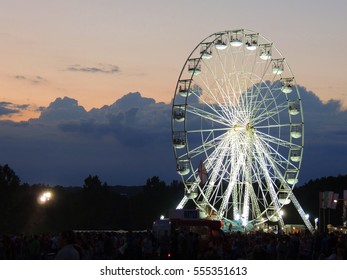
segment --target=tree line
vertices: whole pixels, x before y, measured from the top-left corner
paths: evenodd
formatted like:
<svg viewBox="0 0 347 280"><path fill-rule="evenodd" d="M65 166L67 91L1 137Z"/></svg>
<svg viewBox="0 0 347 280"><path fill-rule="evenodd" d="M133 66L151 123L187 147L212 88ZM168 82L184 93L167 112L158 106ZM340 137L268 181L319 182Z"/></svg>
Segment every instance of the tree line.
<svg viewBox="0 0 347 280"><path fill-rule="evenodd" d="M7 165L0 166L0 234L17 233L32 234L46 232L58 232L65 229L82 230L143 230L151 228L153 221L157 219L162 215L168 215L168 211L176 206L184 194L184 186L177 181L167 184L157 176L149 177L142 186L125 187L121 186L110 186L100 180L96 174L87 176L82 187L74 187L50 186L42 184L22 184L15 172ZM47 201L40 201L41 193L51 191L51 199Z"/></svg>
<svg viewBox="0 0 347 280"><path fill-rule="evenodd" d="M8 165L0 165L0 234L9 233L30 233L55 232L67 229L84 230L144 230L152 227L152 223L162 215L168 216L169 210L175 208L184 195L184 187L181 182L175 181L167 184L157 176L149 177L142 186L110 186L106 183L101 181L97 175L90 175L86 177L82 187L74 187L50 186L42 184L22 184L20 179ZM339 193L340 199L343 198L343 192L347 187L347 175L340 175L336 177L328 177L312 180L300 187L294 188L294 193L306 213L310 214L312 224L315 217L325 218L325 222L335 225L342 225L343 202L339 201L335 210L324 210L319 208L319 192L332 191ZM285 223L303 223L292 203L284 207L286 213L284 219ZM46 191L51 191L53 197L44 203L40 203L39 199L41 194Z"/></svg>

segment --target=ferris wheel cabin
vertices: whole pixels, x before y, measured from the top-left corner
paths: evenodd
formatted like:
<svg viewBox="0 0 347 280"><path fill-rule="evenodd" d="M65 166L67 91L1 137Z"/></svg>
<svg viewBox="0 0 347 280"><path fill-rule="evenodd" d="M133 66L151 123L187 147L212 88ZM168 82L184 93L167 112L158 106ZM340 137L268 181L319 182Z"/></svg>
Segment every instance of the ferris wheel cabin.
<svg viewBox="0 0 347 280"><path fill-rule="evenodd" d="M230 40L230 45L234 47L239 47L243 44L242 40L243 34L243 30L235 30L237 31L233 31L230 33L229 42Z"/></svg>

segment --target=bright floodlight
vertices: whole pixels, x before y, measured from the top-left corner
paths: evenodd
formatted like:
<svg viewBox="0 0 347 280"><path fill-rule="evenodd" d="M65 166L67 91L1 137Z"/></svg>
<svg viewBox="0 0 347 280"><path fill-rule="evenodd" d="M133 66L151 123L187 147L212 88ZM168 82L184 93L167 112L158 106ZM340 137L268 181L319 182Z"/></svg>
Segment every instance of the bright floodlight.
<svg viewBox="0 0 347 280"><path fill-rule="evenodd" d="M38 201L41 204L43 204L50 200L52 197L52 193L48 191L47 191L43 193L39 196Z"/></svg>
<svg viewBox="0 0 347 280"><path fill-rule="evenodd" d="M44 193L44 196L49 199L51 198L51 192L48 192L48 191Z"/></svg>

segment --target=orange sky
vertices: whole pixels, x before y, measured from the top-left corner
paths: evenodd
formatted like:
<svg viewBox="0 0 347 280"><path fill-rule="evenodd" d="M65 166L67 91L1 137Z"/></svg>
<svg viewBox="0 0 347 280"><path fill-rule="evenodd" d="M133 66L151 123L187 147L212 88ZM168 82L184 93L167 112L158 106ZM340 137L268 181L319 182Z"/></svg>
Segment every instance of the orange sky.
<svg viewBox="0 0 347 280"><path fill-rule="evenodd" d="M347 81L345 74L347 37L343 36L347 22L344 12L347 7L346 2L337 0L329 1L275 1L248 1L244 3L224 0L210 1L172 1L152 0L148 1L132 0L126 1L104 0L51 1L37 0L28 1L14 0L0 0L0 62L0 102L9 102L21 105L29 103L31 109L11 117L16 120L24 120L38 115L34 110L41 106L48 106L55 98L66 96L77 99L87 110L107 104L111 104L128 92L140 91L143 96L170 103L178 76L185 60L196 45L207 36L221 30L243 28L255 30L273 42L287 60L299 84L314 92L323 100L340 99L347 108Z"/></svg>

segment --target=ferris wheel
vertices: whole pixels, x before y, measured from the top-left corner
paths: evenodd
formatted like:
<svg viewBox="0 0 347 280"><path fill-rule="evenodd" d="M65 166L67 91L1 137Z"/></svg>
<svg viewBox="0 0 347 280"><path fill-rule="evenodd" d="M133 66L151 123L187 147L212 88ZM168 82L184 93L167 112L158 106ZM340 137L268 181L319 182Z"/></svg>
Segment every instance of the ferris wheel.
<svg viewBox="0 0 347 280"><path fill-rule="evenodd" d="M276 222L283 227L282 207L292 202L310 231L314 231L312 226L292 191L297 182L302 160L304 141L304 121L300 94L296 85L295 79L287 62L273 43L258 33L250 30L241 29L223 31L212 34L200 42L193 50L185 62L178 79L175 91L172 108L172 140L176 162L177 171L181 176L185 186L185 195L176 209L181 209L189 205L199 209L200 217L208 219L219 219L227 222L241 224L245 229L263 225L268 222Z"/></svg>

